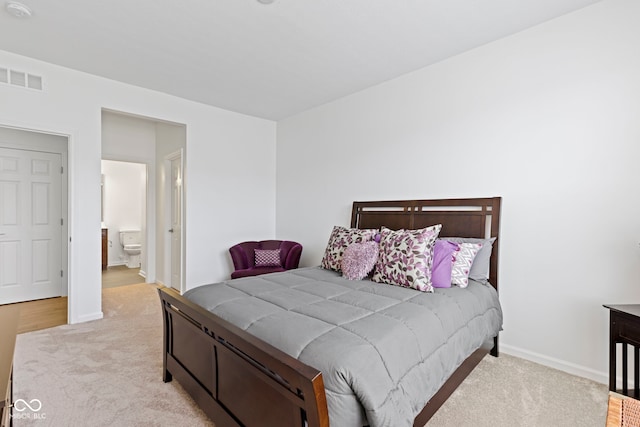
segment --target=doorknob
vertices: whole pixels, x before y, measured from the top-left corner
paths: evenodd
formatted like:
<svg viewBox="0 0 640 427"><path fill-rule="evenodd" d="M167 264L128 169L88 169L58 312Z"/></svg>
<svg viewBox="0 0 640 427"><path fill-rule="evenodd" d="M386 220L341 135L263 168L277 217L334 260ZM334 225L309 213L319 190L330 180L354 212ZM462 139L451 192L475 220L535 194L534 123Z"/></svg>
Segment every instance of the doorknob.
<svg viewBox="0 0 640 427"><path fill-rule="evenodd" d="M168 232L173 233L174 232L173 228L171 229L169 229Z"/></svg>

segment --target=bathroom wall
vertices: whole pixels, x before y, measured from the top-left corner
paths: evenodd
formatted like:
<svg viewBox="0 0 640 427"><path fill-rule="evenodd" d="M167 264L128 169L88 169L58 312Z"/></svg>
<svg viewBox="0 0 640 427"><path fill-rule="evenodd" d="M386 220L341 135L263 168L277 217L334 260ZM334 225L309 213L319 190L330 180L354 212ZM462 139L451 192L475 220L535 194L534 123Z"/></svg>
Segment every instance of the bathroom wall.
<svg viewBox="0 0 640 427"><path fill-rule="evenodd" d="M126 258L119 240L119 231L125 229L143 230L144 208L146 197L146 165L138 163L102 160L101 164L104 181L103 187L104 201L104 216L103 221L108 230L108 266L122 265L126 263ZM143 253L147 250L143 245L142 249Z"/></svg>

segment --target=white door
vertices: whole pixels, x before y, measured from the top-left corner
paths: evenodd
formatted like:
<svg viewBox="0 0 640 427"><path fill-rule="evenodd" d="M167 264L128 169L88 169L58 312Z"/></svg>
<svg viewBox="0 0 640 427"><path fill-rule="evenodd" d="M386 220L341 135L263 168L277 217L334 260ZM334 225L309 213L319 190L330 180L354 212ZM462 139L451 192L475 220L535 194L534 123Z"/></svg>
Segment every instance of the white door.
<svg viewBox="0 0 640 427"><path fill-rule="evenodd" d="M182 156L171 158L171 227L170 231L171 245L171 287L181 291L182 283L181 253L182 217Z"/></svg>
<svg viewBox="0 0 640 427"><path fill-rule="evenodd" d="M62 195L63 176L62 154L9 148L0 148L0 304L54 297L66 294L66 282L63 278L63 216Z"/></svg>

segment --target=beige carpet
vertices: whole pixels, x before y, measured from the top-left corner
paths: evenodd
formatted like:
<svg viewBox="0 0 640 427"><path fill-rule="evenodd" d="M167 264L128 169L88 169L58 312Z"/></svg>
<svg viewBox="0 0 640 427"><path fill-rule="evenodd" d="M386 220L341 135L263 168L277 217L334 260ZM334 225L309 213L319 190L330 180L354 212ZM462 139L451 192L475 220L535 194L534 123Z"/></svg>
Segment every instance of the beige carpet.
<svg viewBox="0 0 640 427"><path fill-rule="evenodd" d="M31 418L14 419L14 426L34 425L39 426L201 426L212 425L175 380L166 384L162 382L162 322L159 299L155 287L147 283L103 290L103 305L104 319L75 325L67 325L18 336L15 360L15 376L14 399L39 400L43 406L38 412L22 411Z"/></svg>
<svg viewBox="0 0 640 427"><path fill-rule="evenodd" d="M608 394L608 386L590 380L575 376L518 358L503 354L496 358L487 355L478 366L465 380L428 423L429 427L604 427L606 421Z"/></svg>
<svg viewBox="0 0 640 427"><path fill-rule="evenodd" d="M103 290L104 319L77 325L66 325L46 330L19 335L16 350L14 399L22 399L28 402L38 398L42 405L39 411L23 410L14 420L15 426L201 426L212 425L176 381L166 384L162 382L162 330L159 300L154 285L141 284ZM607 407L607 386L573 376L507 355L498 358L486 357L429 423L427 427L511 427L520 426L549 427L604 426ZM37 409L37 401L31 404Z"/></svg>

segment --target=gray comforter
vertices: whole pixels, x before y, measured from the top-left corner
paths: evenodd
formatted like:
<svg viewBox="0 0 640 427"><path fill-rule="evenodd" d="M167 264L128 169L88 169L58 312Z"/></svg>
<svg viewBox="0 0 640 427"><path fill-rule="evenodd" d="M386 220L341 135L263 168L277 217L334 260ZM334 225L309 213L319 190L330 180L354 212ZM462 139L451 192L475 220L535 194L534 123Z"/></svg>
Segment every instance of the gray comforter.
<svg viewBox="0 0 640 427"><path fill-rule="evenodd" d="M195 288L184 294L188 299L322 372L326 391L331 427L354 427L368 424L374 427L393 427L412 426L414 418L455 369L486 340L496 336L502 325L502 313L495 290L490 286L471 281L467 288L438 289L432 294L368 281L350 281L331 271L315 267L234 280Z"/></svg>

